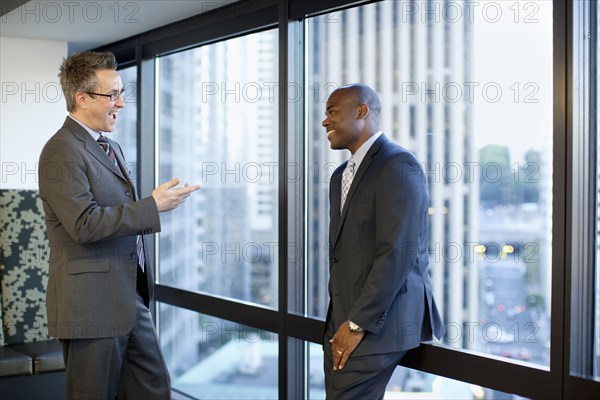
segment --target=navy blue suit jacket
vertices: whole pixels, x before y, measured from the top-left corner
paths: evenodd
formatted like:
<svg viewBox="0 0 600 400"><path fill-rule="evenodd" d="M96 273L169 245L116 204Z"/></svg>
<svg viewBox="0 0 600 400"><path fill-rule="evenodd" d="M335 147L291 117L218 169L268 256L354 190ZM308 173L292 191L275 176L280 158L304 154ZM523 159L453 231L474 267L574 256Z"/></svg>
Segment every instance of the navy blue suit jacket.
<svg viewBox="0 0 600 400"><path fill-rule="evenodd" d="M433 334L440 339L443 335L443 324L433 297L428 264L429 227L428 218L429 199L427 181L422 168L412 153L381 135L370 148L356 172L343 209L340 215L341 178L346 162L334 171L330 185L330 279L329 286L330 302L326 324L336 330L349 319L363 328L367 332L352 356L400 351L418 347L421 341L431 340Z"/></svg>

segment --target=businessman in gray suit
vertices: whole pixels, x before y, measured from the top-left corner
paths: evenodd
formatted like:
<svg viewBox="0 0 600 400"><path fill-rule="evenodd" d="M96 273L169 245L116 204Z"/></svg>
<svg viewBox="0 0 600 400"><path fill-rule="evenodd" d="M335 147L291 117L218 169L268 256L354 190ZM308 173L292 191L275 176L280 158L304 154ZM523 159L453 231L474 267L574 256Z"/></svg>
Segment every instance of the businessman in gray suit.
<svg viewBox="0 0 600 400"><path fill-rule="evenodd" d="M124 107L122 82L116 70L116 60L112 53L85 52L72 55L63 61L59 75L69 114L62 127L46 144L41 153L39 165L39 187L44 209L51 251L47 295L48 334L61 340L66 368L67 399L110 399L121 398L170 399L170 379L159 346L148 307L152 298L154 281L152 264L143 236L160 231L159 213L177 208L198 186L178 186L180 180L175 179L160 185L147 197L140 200L125 167L125 160L119 144L103 135L113 130L120 110Z"/></svg>
<svg viewBox="0 0 600 400"><path fill-rule="evenodd" d="M324 338L324 363L327 399L381 399L393 372L408 350L419 346L421 342L443 337L443 326L432 292L428 266L428 191L426 178L418 161L408 150L391 142L381 131L379 117L381 106L377 94L368 85L354 84L336 89L327 100L326 118L323 122L332 149L348 149L353 156L333 172L330 185L330 274L329 289L330 299Z"/></svg>

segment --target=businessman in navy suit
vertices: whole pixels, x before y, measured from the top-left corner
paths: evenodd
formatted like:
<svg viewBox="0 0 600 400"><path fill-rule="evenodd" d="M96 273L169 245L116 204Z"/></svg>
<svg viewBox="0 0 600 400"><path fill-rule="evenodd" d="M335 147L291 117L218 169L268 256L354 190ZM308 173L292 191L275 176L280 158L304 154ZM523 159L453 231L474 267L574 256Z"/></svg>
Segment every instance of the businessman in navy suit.
<svg viewBox="0 0 600 400"><path fill-rule="evenodd" d="M333 172L330 187L330 274L329 289L330 299L324 338L324 364L327 399L381 399L393 372L408 350L419 346L421 342L431 340L433 335L440 339L443 335L443 325L433 296L428 265L428 212L429 202L427 182L423 170L414 155L404 148L391 142L381 131L379 117L381 106L377 95L368 85L352 84L336 89L327 100L326 118L323 122L332 149L348 149L352 156Z"/></svg>

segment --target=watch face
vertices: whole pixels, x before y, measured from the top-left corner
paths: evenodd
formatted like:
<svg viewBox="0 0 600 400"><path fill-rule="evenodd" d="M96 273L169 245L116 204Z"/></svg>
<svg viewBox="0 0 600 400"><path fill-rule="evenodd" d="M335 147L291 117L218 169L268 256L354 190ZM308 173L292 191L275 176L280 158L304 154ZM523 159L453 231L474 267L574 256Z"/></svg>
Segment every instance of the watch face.
<svg viewBox="0 0 600 400"><path fill-rule="evenodd" d="M349 327L350 331L355 332L362 332L362 328L361 328L356 324L350 321L349 322Z"/></svg>

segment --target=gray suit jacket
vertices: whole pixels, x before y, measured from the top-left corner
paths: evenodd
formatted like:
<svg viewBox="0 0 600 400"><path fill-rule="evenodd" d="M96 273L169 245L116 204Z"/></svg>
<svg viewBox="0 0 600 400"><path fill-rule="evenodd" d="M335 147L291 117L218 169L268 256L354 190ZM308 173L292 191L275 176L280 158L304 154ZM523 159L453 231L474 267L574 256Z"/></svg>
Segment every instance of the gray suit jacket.
<svg viewBox="0 0 600 400"><path fill-rule="evenodd" d="M137 200L134 186L129 177L114 165L102 148L87 131L68 116L63 126L47 143L41 153L39 165L39 187L44 209L50 247L49 274L47 290L47 310L49 334L54 337L64 339L84 338L89 339L127 335L133 327L136 313L136 286L137 274L136 235L160 231L160 221L155 201L151 196L141 200ZM146 250L146 274L149 302L153 292L153 275L152 266ZM124 165L123 153L116 142L108 140L115 152L120 165Z"/></svg>
<svg viewBox="0 0 600 400"><path fill-rule="evenodd" d="M329 284L330 302L326 325L335 330L346 320L350 320L363 328L366 332L362 341L356 349L352 356L384 353L407 350L419 346L420 342L432 339L432 333L440 339L443 335L443 324L433 297L428 265L428 210L429 202L427 182L422 169L415 157L407 150L393 143L382 134L371 147L356 172L341 214L340 209L341 178L346 162L332 174L330 189L330 280Z"/></svg>

